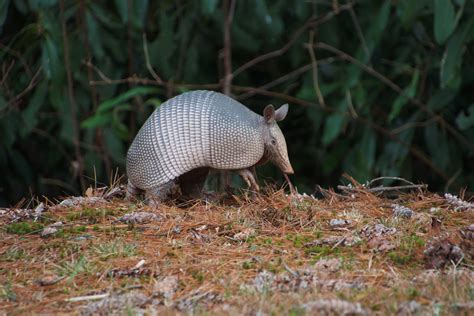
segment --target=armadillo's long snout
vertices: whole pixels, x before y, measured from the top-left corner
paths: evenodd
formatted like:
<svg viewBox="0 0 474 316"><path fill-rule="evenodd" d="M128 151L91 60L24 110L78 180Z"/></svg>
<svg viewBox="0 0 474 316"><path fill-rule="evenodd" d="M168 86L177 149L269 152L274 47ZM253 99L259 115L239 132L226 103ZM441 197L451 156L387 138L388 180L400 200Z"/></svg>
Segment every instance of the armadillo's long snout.
<svg viewBox="0 0 474 316"><path fill-rule="evenodd" d="M288 161L283 160L280 164L280 169L286 174L294 174L294 170L290 162Z"/></svg>

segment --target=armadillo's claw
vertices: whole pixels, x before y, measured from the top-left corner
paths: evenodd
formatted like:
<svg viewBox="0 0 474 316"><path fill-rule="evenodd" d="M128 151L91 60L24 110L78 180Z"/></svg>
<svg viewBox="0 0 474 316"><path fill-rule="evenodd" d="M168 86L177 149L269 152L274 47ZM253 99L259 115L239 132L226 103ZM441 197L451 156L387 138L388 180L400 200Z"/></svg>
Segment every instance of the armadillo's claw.
<svg viewBox="0 0 474 316"><path fill-rule="evenodd" d="M259 187L252 173L249 169L240 169L242 170L238 170L238 172L239 174L246 183L248 185L249 189L254 191L259 192Z"/></svg>

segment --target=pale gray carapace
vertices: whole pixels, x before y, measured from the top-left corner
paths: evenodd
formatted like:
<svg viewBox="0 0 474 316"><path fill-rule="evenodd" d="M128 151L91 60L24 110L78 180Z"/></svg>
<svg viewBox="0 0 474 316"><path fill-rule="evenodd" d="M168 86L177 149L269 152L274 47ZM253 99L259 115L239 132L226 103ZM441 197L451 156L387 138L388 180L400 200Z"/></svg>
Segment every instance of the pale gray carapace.
<svg viewBox="0 0 474 316"><path fill-rule="evenodd" d="M276 112L272 104L264 108L263 116L256 114L240 103L223 94L211 91L194 91L181 94L167 101L154 111L141 128L130 147L127 154L126 167L128 179L128 196L144 191L149 199L162 200L169 198L178 188L184 196L195 198L199 196L210 169L238 171L251 190L260 190L251 171L257 165L270 160L286 174L292 174L293 170L288 157L286 141L276 122L284 119L288 111L288 104L283 105Z"/></svg>

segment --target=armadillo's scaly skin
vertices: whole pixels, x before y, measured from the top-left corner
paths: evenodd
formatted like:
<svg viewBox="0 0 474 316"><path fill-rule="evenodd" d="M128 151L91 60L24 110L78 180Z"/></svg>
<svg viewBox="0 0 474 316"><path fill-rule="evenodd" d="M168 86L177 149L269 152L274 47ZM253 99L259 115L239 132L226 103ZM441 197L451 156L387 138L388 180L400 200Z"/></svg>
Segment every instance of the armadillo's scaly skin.
<svg viewBox="0 0 474 316"><path fill-rule="evenodd" d="M165 184L191 170L202 167L233 170L247 168L256 164L262 157L264 153L264 144L260 129L262 117L258 115L236 101L222 94L210 91L195 91L182 94L169 100L156 109L140 129L127 154L127 174L130 182L139 189L146 190Z"/></svg>

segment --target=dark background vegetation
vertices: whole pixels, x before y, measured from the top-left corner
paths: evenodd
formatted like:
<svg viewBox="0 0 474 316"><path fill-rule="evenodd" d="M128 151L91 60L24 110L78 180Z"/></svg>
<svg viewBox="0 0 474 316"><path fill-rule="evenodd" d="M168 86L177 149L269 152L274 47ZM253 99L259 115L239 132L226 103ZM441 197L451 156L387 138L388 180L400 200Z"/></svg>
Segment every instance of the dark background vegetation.
<svg viewBox="0 0 474 316"><path fill-rule="evenodd" d="M289 118L281 124L288 143L290 158L296 172L292 179L300 191L312 191L315 185L332 186L340 182L345 171L360 182L379 176L400 176L413 181L428 183L432 190L453 191L474 186L474 64L473 54L474 26L474 2L461 0L330 1L248 0L153 1L139 0L94 1L86 0L1 0L0 9L0 205L10 205L24 197L43 195L77 194L91 182L108 183L113 173L123 174L126 151L138 129L154 108L173 95L193 89L210 89L226 92L259 113L266 104L290 104ZM281 176L275 168L266 166L259 172L281 182Z"/></svg>

